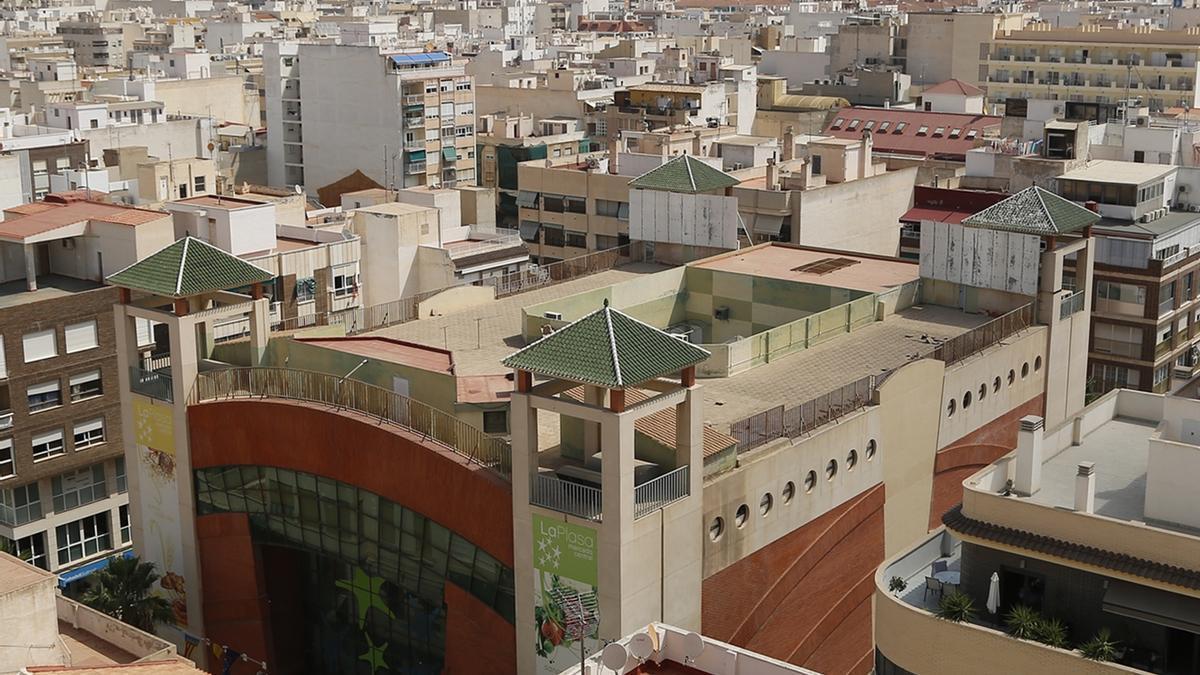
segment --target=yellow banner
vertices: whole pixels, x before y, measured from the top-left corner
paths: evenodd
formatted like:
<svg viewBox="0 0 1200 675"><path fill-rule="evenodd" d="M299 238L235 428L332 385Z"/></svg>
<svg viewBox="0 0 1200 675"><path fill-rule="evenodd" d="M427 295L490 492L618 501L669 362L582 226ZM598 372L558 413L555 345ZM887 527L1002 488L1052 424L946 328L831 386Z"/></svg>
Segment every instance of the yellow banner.
<svg viewBox="0 0 1200 675"><path fill-rule="evenodd" d="M164 404L157 405L146 399L134 396L133 403L133 417L136 443L157 450L166 454L174 456L175 452L173 429L172 407Z"/></svg>

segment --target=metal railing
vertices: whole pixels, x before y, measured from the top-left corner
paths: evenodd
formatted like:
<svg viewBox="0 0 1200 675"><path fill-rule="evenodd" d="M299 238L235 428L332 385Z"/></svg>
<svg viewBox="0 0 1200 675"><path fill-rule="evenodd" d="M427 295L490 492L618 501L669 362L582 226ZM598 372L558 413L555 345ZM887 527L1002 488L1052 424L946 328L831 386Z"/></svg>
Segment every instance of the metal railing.
<svg viewBox="0 0 1200 675"><path fill-rule="evenodd" d="M284 368L254 367L238 367L199 373L188 400L189 405L216 400L242 398L275 398L304 401L326 405L339 410L351 410L403 428L438 444L473 463L486 467L508 479L511 469L511 451L507 441L489 435L444 412L386 389L355 380L346 380L330 374Z"/></svg>
<svg viewBox="0 0 1200 675"><path fill-rule="evenodd" d="M756 448L772 440L785 437L794 438L870 404L882 376L870 375L796 406L787 409L782 405L731 423L730 435L737 439L737 450L739 454Z"/></svg>
<svg viewBox="0 0 1200 675"><path fill-rule="evenodd" d="M10 410L0 411L0 429L9 429L13 427L14 419L14 413Z"/></svg>
<svg viewBox="0 0 1200 675"><path fill-rule="evenodd" d="M130 366L130 388L132 392L167 402L173 402L172 377L167 374L150 370L145 370L136 366Z"/></svg>
<svg viewBox="0 0 1200 675"><path fill-rule="evenodd" d="M928 358L944 361L947 367L998 343L1002 340L1032 325L1033 321L1033 304L1030 303L1009 312L968 332L947 340L929 354Z"/></svg>
<svg viewBox="0 0 1200 675"><path fill-rule="evenodd" d="M535 505L598 522L602 521L602 493L600 489L579 483L563 480L551 474L538 474L532 490L531 502Z"/></svg>
<svg viewBox="0 0 1200 675"><path fill-rule="evenodd" d="M141 369L148 371L155 371L169 369L171 364L171 359L170 354L145 354L141 360Z"/></svg>
<svg viewBox="0 0 1200 675"><path fill-rule="evenodd" d="M494 286L496 290L496 297L501 298L542 287L556 284L611 269L617 265L622 259L630 257L630 246L626 245L523 270L502 276L485 279L481 283Z"/></svg>
<svg viewBox="0 0 1200 675"><path fill-rule="evenodd" d="M1078 312L1082 311L1084 303L1084 292L1079 290L1063 300L1060 306L1059 319L1063 320Z"/></svg>
<svg viewBox="0 0 1200 675"><path fill-rule="evenodd" d="M634 520L639 519L657 510L665 507L681 499L690 495L690 487L689 466L683 466L635 487L634 496L635 503Z"/></svg>

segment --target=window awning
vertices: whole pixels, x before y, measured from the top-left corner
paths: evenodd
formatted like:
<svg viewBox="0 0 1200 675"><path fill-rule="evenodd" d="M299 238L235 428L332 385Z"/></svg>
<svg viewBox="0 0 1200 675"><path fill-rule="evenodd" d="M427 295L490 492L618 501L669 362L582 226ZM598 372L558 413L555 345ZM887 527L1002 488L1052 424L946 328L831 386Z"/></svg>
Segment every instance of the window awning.
<svg viewBox="0 0 1200 675"><path fill-rule="evenodd" d="M536 221L521 221L519 224L519 236L525 241L533 242L538 240L539 231L541 227L541 223Z"/></svg>
<svg viewBox="0 0 1200 675"><path fill-rule="evenodd" d="M448 161L457 161L457 151L455 147L451 146L449 147L443 147L442 152L443 158Z"/></svg>
<svg viewBox="0 0 1200 675"><path fill-rule="evenodd" d="M516 200L519 207L528 208L536 208L539 194L538 192L525 191L518 191L517 199Z"/></svg>
<svg viewBox="0 0 1200 675"><path fill-rule="evenodd" d="M413 162L418 162L426 160L426 150L416 150L407 152L409 160Z"/></svg>
<svg viewBox="0 0 1200 675"><path fill-rule="evenodd" d="M88 576L93 573L102 569L106 568L114 557L130 558L134 556L133 549L127 549L121 553L105 557L59 574L59 580L58 584L60 588L65 588L68 584Z"/></svg>
<svg viewBox="0 0 1200 675"><path fill-rule="evenodd" d="M1193 633L1200 633L1200 600L1140 585L1115 580L1111 580L1103 598L1102 609L1107 612Z"/></svg>
<svg viewBox="0 0 1200 675"><path fill-rule="evenodd" d="M764 214L759 214L755 220L752 231L759 234L774 236L779 236L782 226L783 220L783 216Z"/></svg>

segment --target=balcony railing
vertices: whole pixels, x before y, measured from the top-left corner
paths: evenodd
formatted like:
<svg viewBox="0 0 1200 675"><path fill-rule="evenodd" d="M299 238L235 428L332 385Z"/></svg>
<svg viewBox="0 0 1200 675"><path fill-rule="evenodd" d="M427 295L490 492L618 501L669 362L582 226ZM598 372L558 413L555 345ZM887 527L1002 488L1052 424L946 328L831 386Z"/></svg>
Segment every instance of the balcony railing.
<svg viewBox="0 0 1200 675"><path fill-rule="evenodd" d="M690 495L689 466L684 466L635 487L635 508L634 519L639 519L657 510L665 507Z"/></svg>
<svg viewBox="0 0 1200 675"><path fill-rule="evenodd" d="M145 370L133 365L130 369L130 387L132 392L167 402L173 402L172 383L171 376L160 372Z"/></svg>
<svg viewBox="0 0 1200 675"><path fill-rule="evenodd" d="M934 350L928 357L943 361L948 366L979 352L1028 327L1033 323L1033 305L1029 303L968 332L948 340Z"/></svg>
<svg viewBox="0 0 1200 675"><path fill-rule="evenodd" d="M0 411L0 430L4 430L12 428L13 424L13 412L10 410Z"/></svg>
<svg viewBox="0 0 1200 675"><path fill-rule="evenodd" d="M1084 303L1084 292L1081 290L1076 292L1064 299L1060 306L1060 320L1063 320L1078 312L1082 311Z"/></svg>
<svg viewBox="0 0 1200 675"><path fill-rule="evenodd" d="M602 522L602 491L595 487L562 479L552 474L543 473L538 475L532 489L531 502L535 505L597 522ZM634 493L634 518L639 519L676 502L690 495L690 467L684 466L636 486Z"/></svg>
<svg viewBox="0 0 1200 675"><path fill-rule="evenodd" d="M239 367L200 373L189 396L189 404L232 398L275 398L306 401L358 412L408 430L427 440L435 442L472 463L481 465L507 478L510 471L510 446L505 440L489 435L439 410L386 389L355 380L347 380L330 374L284 368L252 367Z"/></svg>
<svg viewBox="0 0 1200 675"><path fill-rule="evenodd" d="M534 484L531 500L535 505L598 522L602 521L602 493L600 489L582 484L563 480L548 474L539 474Z"/></svg>

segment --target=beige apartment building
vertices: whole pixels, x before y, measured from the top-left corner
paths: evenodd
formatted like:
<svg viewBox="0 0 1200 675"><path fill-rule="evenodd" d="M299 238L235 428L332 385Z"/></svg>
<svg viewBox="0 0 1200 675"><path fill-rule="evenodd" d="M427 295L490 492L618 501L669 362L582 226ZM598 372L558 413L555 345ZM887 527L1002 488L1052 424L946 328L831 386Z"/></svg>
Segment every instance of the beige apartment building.
<svg viewBox="0 0 1200 675"><path fill-rule="evenodd" d="M1016 450L964 478L962 504L942 516L943 526L883 563L874 575L875 672L923 674L1045 672L1094 675L1142 672L1193 673L1200 669L1197 616L1200 603L1200 541L1192 478L1200 468L1195 421L1200 415L1195 387L1177 396L1117 389L1057 424L1047 424L1039 415L1022 418ZM1005 629L1005 618L1018 605L1062 623L1065 641L1055 646L1015 637ZM956 590L972 598L976 611L963 622L936 618L941 597ZM1111 649L1103 661L1084 656L1085 643L1107 633Z"/></svg>
<svg viewBox="0 0 1200 675"><path fill-rule="evenodd" d="M999 33L980 65L980 77L986 76L986 81L979 84L986 89L988 102L996 104L1011 98L1038 98L1105 103L1134 99L1156 111L1174 107L1193 108L1200 104L1196 89L1198 71L1197 58L1200 53L1200 26L1178 31L1167 31L1144 27L1115 28L1087 25L1071 29L1055 29L1045 24L1030 24L1027 28Z"/></svg>
<svg viewBox="0 0 1200 675"><path fill-rule="evenodd" d="M608 249L629 244L629 183L633 176L604 171L602 165L589 163L585 160L579 163L545 167L545 162L537 160L521 163L518 167L518 182L519 232L536 262L542 264L579 256L591 251ZM614 160L608 158L609 168Z"/></svg>

